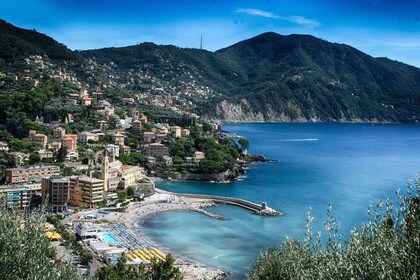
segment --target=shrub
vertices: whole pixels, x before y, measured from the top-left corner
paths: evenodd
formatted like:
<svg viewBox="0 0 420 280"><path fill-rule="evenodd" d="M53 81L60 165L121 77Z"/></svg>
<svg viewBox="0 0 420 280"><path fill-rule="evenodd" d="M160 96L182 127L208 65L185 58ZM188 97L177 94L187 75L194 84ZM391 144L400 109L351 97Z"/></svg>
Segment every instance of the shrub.
<svg viewBox="0 0 420 280"><path fill-rule="evenodd" d="M328 209L328 219L325 223L326 236L323 240L319 232L314 236L312 225L312 214L309 210L307 222L307 230L302 241L291 238L287 238L279 247L273 247L259 256L256 263L248 270L247 279L364 279L417 279L420 275L420 197L412 192L413 184L409 184L406 196L401 195L397 190L398 206L395 210L390 200L386 200L385 207L381 201L373 208L368 206L368 221L357 227L352 231L349 240L342 241L342 235L338 233L338 222L331 214L331 205ZM420 187L420 177L415 184L417 195Z"/></svg>
<svg viewBox="0 0 420 280"><path fill-rule="evenodd" d="M37 211L31 213L27 213L12 209L8 209L4 206L5 202L1 200L0 213L0 252L0 279L25 279L72 280L83 279L70 267L65 265L59 261L55 260L56 251L51 245L50 241L43 235L43 224L46 220L44 215Z"/></svg>

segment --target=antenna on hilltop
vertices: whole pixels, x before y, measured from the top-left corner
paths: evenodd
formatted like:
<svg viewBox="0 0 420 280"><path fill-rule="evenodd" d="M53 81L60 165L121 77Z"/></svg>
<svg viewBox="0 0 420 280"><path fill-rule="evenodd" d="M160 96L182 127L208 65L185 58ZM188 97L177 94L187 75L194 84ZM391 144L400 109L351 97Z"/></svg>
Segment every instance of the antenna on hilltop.
<svg viewBox="0 0 420 280"><path fill-rule="evenodd" d="M200 50L202 50L202 36L201 34L200 43Z"/></svg>

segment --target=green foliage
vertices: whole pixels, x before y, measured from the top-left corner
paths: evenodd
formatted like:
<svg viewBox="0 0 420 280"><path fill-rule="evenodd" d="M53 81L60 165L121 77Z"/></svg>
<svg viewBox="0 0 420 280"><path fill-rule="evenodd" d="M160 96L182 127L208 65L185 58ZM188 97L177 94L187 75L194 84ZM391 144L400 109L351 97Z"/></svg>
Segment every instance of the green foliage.
<svg viewBox="0 0 420 280"><path fill-rule="evenodd" d="M127 190L127 195L129 196L133 196L135 194L136 188L135 186L129 186Z"/></svg>
<svg viewBox="0 0 420 280"><path fill-rule="evenodd" d="M172 138L169 142L169 152L172 157L177 157L184 158L193 154L195 150L194 147L194 143L192 139L178 138Z"/></svg>
<svg viewBox="0 0 420 280"><path fill-rule="evenodd" d="M94 279L99 280L130 280L134 279L139 280L166 280L170 279L175 280L180 280L184 278L181 272L178 268L174 266L175 259L171 255L167 255L165 261L161 261L153 260L152 264L150 268L145 267L143 264L137 265L126 265L126 260L125 256L119 259L116 265L111 265L104 267L100 268L95 274Z"/></svg>
<svg viewBox="0 0 420 280"><path fill-rule="evenodd" d="M334 219L331 213L331 205L328 209L328 219L325 223L326 237L324 242L320 232L314 237L312 225L313 218L310 210L307 221L307 230L302 242L292 238L288 238L278 247L273 247L259 256L256 262L250 269L247 276L248 279L373 279L417 279L420 274L420 199L418 195L420 188L420 178L415 183L417 196L413 194L411 184L408 189L407 193L404 197L397 190L398 206L395 210L392 203L387 199L385 208L382 202L378 203L375 208L368 207L368 221L359 226L352 231L349 239L343 242L338 230L338 221Z"/></svg>
<svg viewBox="0 0 420 280"><path fill-rule="evenodd" d="M31 153L29 157L29 164L31 164L31 165L39 163L41 161L41 157L40 157L39 153Z"/></svg>
<svg viewBox="0 0 420 280"><path fill-rule="evenodd" d="M184 138L169 138L168 143L170 154L174 162L178 167L178 172L189 171L209 174L222 172L233 169L239 154L238 148L232 139L226 139L218 141L216 140L215 136L198 136L202 134L197 134L196 137ZM187 166L182 164L184 161L185 157L192 157L195 151L200 151L204 152L206 157L205 160L201 160L199 164L192 164L192 166ZM169 167L162 166L163 170Z"/></svg>
<svg viewBox="0 0 420 280"><path fill-rule="evenodd" d="M26 88L16 89L0 89L0 124L6 125L6 129L14 136L20 138L28 136L29 130L34 130L38 131L42 130L41 126L36 122L34 121L37 116L44 116L51 118L56 115L60 116L63 113L56 113L52 110L62 110L55 107L49 111L44 111L50 99L60 97L63 88L55 82L50 81L35 89Z"/></svg>
<svg viewBox="0 0 420 280"><path fill-rule="evenodd" d="M250 144L249 140L244 137L241 137L238 141L239 145L240 145L242 150L247 150L249 148Z"/></svg>
<svg viewBox="0 0 420 280"><path fill-rule="evenodd" d="M111 265L103 267L96 271L94 279L99 280L121 280L142 279L146 279L146 270L145 266L141 264L137 266L130 266L126 265L126 258L122 256L118 261L116 265Z"/></svg>
<svg viewBox="0 0 420 280"><path fill-rule="evenodd" d="M93 259L93 255L92 252L87 249L83 248L80 252L79 257L80 255L80 260L81 264L86 265L90 263Z"/></svg>
<svg viewBox="0 0 420 280"><path fill-rule="evenodd" d="M199 150L203 151L206 155L206 159L200 162L198 172L207 173L216 173L225 171L233 169L239 154L238 148L233 140L229 138L224 139L217 142L214 137L198 137L195 142L195 147Z"/></svg>
<svg viewBox="0 0 420 280"><path fill-rule="evenodd" d="M118 198L118 202L122 202L126 200L127 196L127 191L123 190L119 190L117 191L116 191Z"/></svg>
<svg viewBox="0 0 420 280"><path fill-rule="evenodd" d="M383 58L374 58L344 44L335 44L307 35L295 35L283 36L271 32L243 41L214 53L205 51L190 49L182 49L171 46L159 46L147 43L136 46L120 48L111 48L81 52L82 56L89 59L96 58L98 62L107 64L111 61L118 65L118 72L122 75L131 69L146 70L153 75L161 77L165 73L165 79L172 79L176 82L187 81L176 69L181 64L185 70L193 74L196 81L223 95L205 100L195 99L197 113L214 117L217 105L224 99L239 104L244 111L250 113L260 113L267 119L282 115L294 120L308 119L331 120L352 120L356 119L385 121L418 122L420 118L418 103L420 96L420 69ZM170 66L174 67L172 71L166 71ZM163 57L169 64L162 62Z"/></svg>
<svg viewBox="0 0 420 280"><path fill-rule="evenodd" d="M152 124L148 122L149 123L144 123L143 125L143 129L147 132L151 132L153 127L153 126Z"/></svg>
<svg viewBox="0 0 420 280"><path fill-rule="evenodd" d="M25 213L14 209L6 209L4 200L0 207L0 247L2 253L0 257L0 279L10 279L23 280L30 279L53 280L73 280L82 279L72 268L60 262L55 260L56 251L51 245L50 241L43 235L43 222L45 222L45 216L38 212Z"/></svg>
<svg viewBox="0 0 420 280"><path fill-rule="evenodd" d="M93 260L93 254L89 250L85 248L80 244L78 242L74 234L68 232L65 226L61 223L60 218L59 216L47 216L47 221L53 224L57 232L59 232L63 239L69 242L71 249L75 251L78 254L80 258L81 264L86 265Z"/></svg>
<svg viewBox="0 0 420 280"><path fill-rule="evenodd" d="M174 266L175 260L170 254L168 254L165 259L165 261L161 261L153 260L153 264L151 268L150 273L151 279L158 280L164 280L169 279L178 280L183 279L183 276L180 270Z"/></svg>
<svg viewBox="0 0 420 280"><path fill-rule="evenodd" d="M78 56L66 47L49 37L43 34L29 30L18 28L0 19L0 58L10 62L18 58L24 57L27 55L32 55L36 54L41 55L48 55L50 58L64 60L75 60Z"/></svg>
<svg viewBox="0 0 420 280"><path fill-rule="evenodd" d="M124 164L133 165L138 165L142 166L145 164L145 160L144 155L138 152L132 152L129 154L122 154L119 156L119 160Z"/></svg>
<svg viewBox="0 0 420 280"><path fill-rule="evenodd" d="M59 148L57 152L57 156L56 157L58 162L64 162L67 156L67 147L65 146L63 146Z"/></svg>

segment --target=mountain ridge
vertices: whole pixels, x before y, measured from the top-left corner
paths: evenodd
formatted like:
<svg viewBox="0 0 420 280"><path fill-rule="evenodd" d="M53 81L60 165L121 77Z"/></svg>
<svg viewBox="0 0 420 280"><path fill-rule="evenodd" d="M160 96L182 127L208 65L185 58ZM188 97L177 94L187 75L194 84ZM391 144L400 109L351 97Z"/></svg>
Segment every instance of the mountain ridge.
<svg viewBox="0 0 420 280"><path fill-rule="evenodd" d="M4 39L2 45L9 46L0 52L4 64L9 65L32 54L46 55L57 65L73 73L84 87L103 90L108 98L113 99L116 91L124 96L132 96L140 92L149 92L153 94L178 95L193 104L187 109L209 118L230 121L335 121L402 122L418 123L420 118L420 68L385 58L375 58L345 44L331 43L311 35L282 35L272 32L266 32L213 52L199 49L181 48L171 45L158 45L149 42L127 47L114 47L80 51L73 51L49 37L34 31L18 28L2 21L0 25L0 38ZM22 46L29 46L21 54Z"/></svg>

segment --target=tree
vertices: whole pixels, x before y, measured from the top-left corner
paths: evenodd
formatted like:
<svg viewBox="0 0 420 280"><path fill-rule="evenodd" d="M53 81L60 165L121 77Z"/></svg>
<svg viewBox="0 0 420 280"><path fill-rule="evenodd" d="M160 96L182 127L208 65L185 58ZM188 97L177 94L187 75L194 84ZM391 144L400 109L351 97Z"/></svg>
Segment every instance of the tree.
<svg viewBox="0 0 420 280"><path fill-rule="evenodd" d="M116 265L109 265L98 269L95 273L94 279L99 280L132 280L130 279L142 280L151 279L147 275L146 267L142 264L135 266L127 265L125 256L123 255L118 261Z"/></svg>
<svg viewBox="0 0 420 280"><path fill-rule="evenodd" d="M110 265L103 267L96 271L94 279L99 280L133 280L131 279L140 280L180 280L184 278L179 268L174 266L175 260L169 253L164 261L153 260L150 268L146 268L143 264L137 265L126 265L126 259L124 255L119 259L116 265Z"/></svg>
<svg viewBox="0 0 420 280"><path fill-rule="evenodd" d="M39 163L41 161L41 157L40 157L39 153L31 153L29 157L29 164L33 164L31 165Z"/></svg>
<svg viewBox="0 0 420 280"><path fill-rule="evenodd" d="M127 195L129 196L133 196L135 194L136 188L133 186L129 186L127 190Z"/></svg>
<svg viewBox="0 0 420 280"><path fill-rule="evenodd" d="M248 139L244 137L241 137L238 141L239 145L241 146L241 150L244 151L248 149L250 145L250 143Z"/></svg>
<svg viewBox="0 0 420 280"><path fill-rule="evenodd" d="M116 118L111 118L109 121L109 128L111 129L115 129L117 124L117 122Z"/></svg>
<svg viewBox="0 0 420 280"><path fill-rule="evenodd" d="M60 162L64 162L67 156L67 148L66 146L62 146L62 148L61 146L59 150L58 148L57 157L57 161Z"/></svg>
<svg viewBox="0 0 420 280"><path fill-rule="evenodd" d="M309 210L307 222L307 231L302 241L291 238L287 238L279 247L272 247L266 252L261 253L256 262L248 272L247 279L263 279L369 279L417 279L420 274L420 186L420 177L415 183L417 196L413 194L412 185L408 187L407 193L404 197L397 190L398 206L395 210L389 198L384 208L382 201L378 203L375 208L368 206L368 222L362 224L355 228L351 233L349 240L343 241L338 230L339 222L331 215L331 205L328 209L328 217L325 223L326 235L323 239L320 233L313 237L312 214Z"/></svg>
<svg viewBox="0 0 420 280"><path fill-rule="evenodd" d="M117 191L117 193L118 201L121 202L125 201L125 200L127 197L127 191L123 190L121 190Z"/></svg>
<svg viewBox="0 0 420 280"><path fill-rule="evenodd" d="M124 164L136 165L140 165L140 166L145 164L145 160L144 155L138 152L132 152L129 154L121 154L119 158L120 161Z"/></svg>
<svg viewBox="0 0 420 280"><path fill-rule="evenodd" d="M43 230L43 224L46 220L41 211L24 212L15 209L7 208L4 200L0 202L0 247L3 253L0 257L0 279L9 279L22 280L27 279L70 280L77 280L82 279L75 271L72 267L65 264L60 261L55 260L56 252L49 241L45 236Z"/></svg>
<svg viewBox="0 0 420 280"><path fill-rule="evenodd" d="M179 268L178 268L174 266L175 260L169 253L164 260L166 261L162 261L154 260L150 271L151 279L158 280L165 280L169 279L178 280L183 279L183 276Z"/></svg>
<svg viewBox="0 0 420 280"><path fill-rule="evenodd" d="M93 255L90 251L86 249L82 249L80 253L80 258L81 264L86 265L90 263L93 259Z"/></svg>

